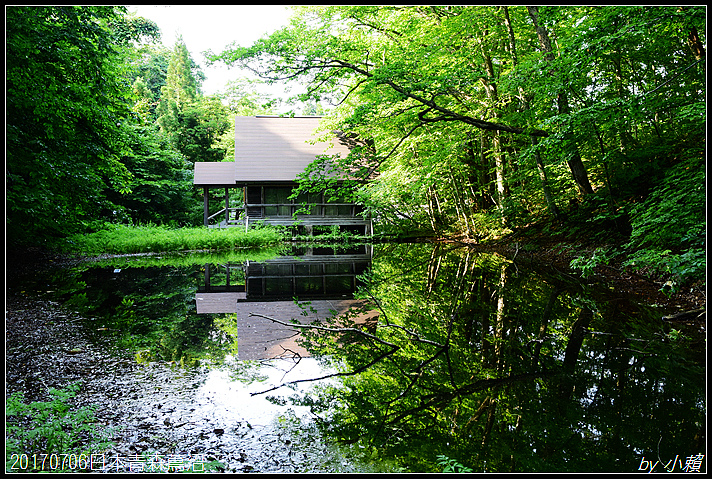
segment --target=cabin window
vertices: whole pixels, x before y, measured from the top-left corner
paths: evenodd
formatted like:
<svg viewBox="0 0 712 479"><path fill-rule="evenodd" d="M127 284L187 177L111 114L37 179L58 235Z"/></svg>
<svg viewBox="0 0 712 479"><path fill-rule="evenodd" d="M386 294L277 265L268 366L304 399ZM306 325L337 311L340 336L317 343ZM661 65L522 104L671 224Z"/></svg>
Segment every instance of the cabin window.
<svg viewBox="0 0 712 479"><path fill-rule="evenodd" d="M251 295L256 296L260 296L264 295L262 278L250 278L247 282L247 290Z"/></svg>
<svg viewBox="0 0 712 479"><path fill-rule="evenodd" d="M261 192L262 194L262 188L258 186L247 186L246 189L246 198L248 204L262 204Z"/></svg>
<svg viewBox="0 0 712 479"><path fill-rule="evenodd" d="M346 201L337 193L333 195L329 195L325 194L325 201L327 204L325 208L325 216L352 216L352 205L346 205L328 204L329 203L346 203Z"/></svg>
<svg viewBox="0 0 712 479"><path fill-rule="evenodd" d="M295 293L300 294L309 294L324 293L324 285L322 277L306 277L304 278L299 278L299 281L296 282Z"/></svg>
<svg viewBox="0 0 712 479"><path fill-rule="evenodd" d="M325 208L325 216L351 216L351 205L326 205Z"/></svg>
<svg viewBox="0 0 712 479"><path fill-rule="evenodd" d="M349 276L335 276L333 277L329 277L327 282L325 284L325 293L339 294L343 294L352 293L354 289L353 277Z"/></svg>
<svg viewBox="0 0 712 479"><path fill-rule="evenodd" d="M325 193L300 193L295 201L289 199L292 193L292 188L288 186L247 186L246 191L246 200L249 205L256 205L248 208L248 216L253 217L288 217L304 206L309 205L308 212L299 211L299 215L340 217L352 217L357 212L355 205L345 204L337 204L346 202L343 198L339 198L338 194L331 196Z"/></svg>
<svg viewBox="0 0 712 479"><path fill-rule="evenodd" d="M288 277L282 278L271 278L265 281L265 295L274 295L281 296L283 295L290 296L293 294L294 288L292 278Z"/></svg>
<svg viewBox="0 0 712 479"><path fill-rule="evenodd" d="M252 205L260 205L262 202L262 188L259 186L247 186L246 189L246 203ZM261 218L263 216L262 212L262 208L259 206L247 206L247 212L248 216Z"/></svg>
<svg viewBox="0 0 712 479"><path fill-rule="evenodd" d="M302 205L306 205L307 204L312 205L309 209L309 213L300 213L305 214L320 216L323 214L323 207L317 204L322 203L322 193L309 193L301 193L299 194L295 203Z"/></svg>
<svg viewBox="0 0 712 479"><path fill-rule="evenodd" d="M291 216L291 202L288 198L291 194L291 187L264 187L264 199L265 205L265 216Z"/></svg>
<svg viewBox="0 0 712 479"><path fill-rule="evenodd" d="M322 266L321 262L317 264L309 263L298 263L294 265L294 271L295 275L300 276L323 276Z"/></svg>
<svg viewBox="0 0 712 479"><path fill-rule="evenodd" d="M266 276L274 276L287 277L293 275L292 268L292 264L264 264L263 274Z"/></svg>

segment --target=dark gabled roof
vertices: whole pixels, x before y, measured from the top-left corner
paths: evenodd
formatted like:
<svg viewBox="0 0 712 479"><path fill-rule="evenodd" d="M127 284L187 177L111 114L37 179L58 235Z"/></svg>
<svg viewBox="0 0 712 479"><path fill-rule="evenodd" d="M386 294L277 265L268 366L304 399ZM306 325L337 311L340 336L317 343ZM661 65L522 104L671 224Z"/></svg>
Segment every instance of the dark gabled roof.
<svg viewBox="0 0 712 479"><path fill-rule="evenodd" d="M235 162L225 162L219 163L199 162L195 164L194 184L212 186L249 182L271 182L294 181L317 156L339 154L342 158L349 154L349 149L338 140L334 133L332 142L315 142L318 137L316 133L321 117L287 117L253 116L251 117L235 117Z"/></svg>
<svg viewBox="0 0 712 479"><path fill-rule="evenodd" d="M349 154L349 149L338 141L335 134L332 141L313 144L317 137L315 133L319 126L320 117L296 117L292 118L270 117L236 117L235 122L235 147L236 181L286 181L293 180L319 155L332 155L337 153L344 157Z"/></svg>
<svg viewBox="0 0 712 479"><path fill-rule="evenodd" d="M194 166L194 185L211 186L215 187L224 186L234 186L235 182L235 162L196 162Z"/></svg>

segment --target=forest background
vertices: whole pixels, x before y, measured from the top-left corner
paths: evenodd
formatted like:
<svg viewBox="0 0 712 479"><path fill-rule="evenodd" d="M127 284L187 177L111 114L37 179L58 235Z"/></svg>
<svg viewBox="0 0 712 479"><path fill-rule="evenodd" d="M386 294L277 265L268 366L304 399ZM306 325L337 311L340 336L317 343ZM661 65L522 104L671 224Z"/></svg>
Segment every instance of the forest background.
<svg viewBox="0 0 712 479"><path fill-rule="evenodd" d="M293 99L297 115L325 115L324 129L342 131L356 145L350 158L319 158L304 175L300 188L316 190L332 186L326 172L336 168L352 172L343 190L376 219L380 234L392 236L456 236L479 242L525 230L564 239L587 235L603 247L578 264L584 266L623 254L624 265L661 275L677 288L690 283L704 284L706 264L706 6L629 7L507 6L325 6L295 8L291 24L248 47L231 47L220 53L206 52L208 60L248 69L270 83L301 82L307 90ZM158 45L159 31L154 22L128 14L124 7L32 7L6 7L6 243L8 250L31 247L57 248L71 238L119 225L157 224L177 228L202 224L202 201L191 180L194 161L233 161L233 115L273 114L276 100L257 93L251 82L237 77L224 92L211 96L201 94L202 73L179 37L172 51Z"/></svg>

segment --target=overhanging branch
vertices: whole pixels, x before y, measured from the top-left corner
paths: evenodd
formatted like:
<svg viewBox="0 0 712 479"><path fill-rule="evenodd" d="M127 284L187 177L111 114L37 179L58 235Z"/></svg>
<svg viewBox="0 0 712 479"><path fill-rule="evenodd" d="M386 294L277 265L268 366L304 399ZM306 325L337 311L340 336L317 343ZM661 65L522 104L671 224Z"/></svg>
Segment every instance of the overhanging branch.
<svg viewBox="0 0 712 479"><path fill-rule="evenodd" d="M390 348L371 361L360 367L348 372L333 373L314 378L296 380L285 382L271 388L259 392L251 393L251 396L263 394L280 388L285 386L297 384L305 382L311 382L338 377L346 377L356 375L366 370L378 362L398 351L400 347L381 339L376 336L357 328L333 328L309 324L304 324L285 322L268 316L255 313L250 313L249 317L260 317L282 325L299 329L307 329L325 332L340 333L355 333L375 341Z"/></svg>
<svg viewBox="0 0 712 479"><path fill-rule="evenodd" d="M520 128L483 120L451 110L438 104L433 99L429 99L408 90L391 79L387 78L379 78L367 69L353 63L336 59L329 60L325 59L308 60L306 64L298 64L304 61L295 59L296 66L283 67L280 71L272 70L272 77L267 73L257 71L245 64L243 65L261 77L274 81L290 80L314 70L323 71L334 69L341 69L350 71L371 80L388 86L405 97L414 100L439 115L430 117L422 116L421 121L433 122L446 121L458 121L475 127L479 129L490 131L503 131L516 134L524 134L539 137L548 137L549 133L543 130Z"/></svg>
<svg viewBox="0 0 712 479"><path fill-rule="evenodd" d="M473 126L480 129L492 131L504 131L517 134L527 134L533 136L544 137L548 137L549 133L545 131L536 129L524 129L478 119L473 117L455 112L439 105L433 100L429 100L417 94L410 92L390 79L384 79L380 82L385 84L406 97L414 100L434 111L441 113L439 117L432 117L422 121L434 122L439 121L459 121ZM373 74L351 63L338 60L331 61L338 64L345 68L370 78L374 78Z"/></svg>

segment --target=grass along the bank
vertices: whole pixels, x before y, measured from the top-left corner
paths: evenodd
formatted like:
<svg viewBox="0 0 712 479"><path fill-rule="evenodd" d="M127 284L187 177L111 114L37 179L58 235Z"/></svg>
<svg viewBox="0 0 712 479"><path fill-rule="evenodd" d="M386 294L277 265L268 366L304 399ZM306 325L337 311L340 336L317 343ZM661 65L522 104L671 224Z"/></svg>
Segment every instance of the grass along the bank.
<svg viewBox="0 0 712 479"><path fill-rule="evenodd" d="M194 265L217 264L239 264L247 261L254 262L264 262L283 255L285 250L285 244L275 246L271 245L253 248L243 248L226 251L188 251L166 252L161 254L141 255L120 255L98 258L90 262L85 262L73 268L78 269L101 267L124 268L167 267L189 267Z"/></svg>
<svg viewBox="0 0 712 479"><path fill-rule="evenodd" d="M201 227L175 228L154 225L140 226L114 225L109 228L89 234L73 236L66 241L64 251L70 253L91 255L106 254L127 254L198 250L229 250L239 248L253 248L278 244L283 239L279 232L270 228L251 229L246 231L240 228L226 228L222 229Z"/></svg>

